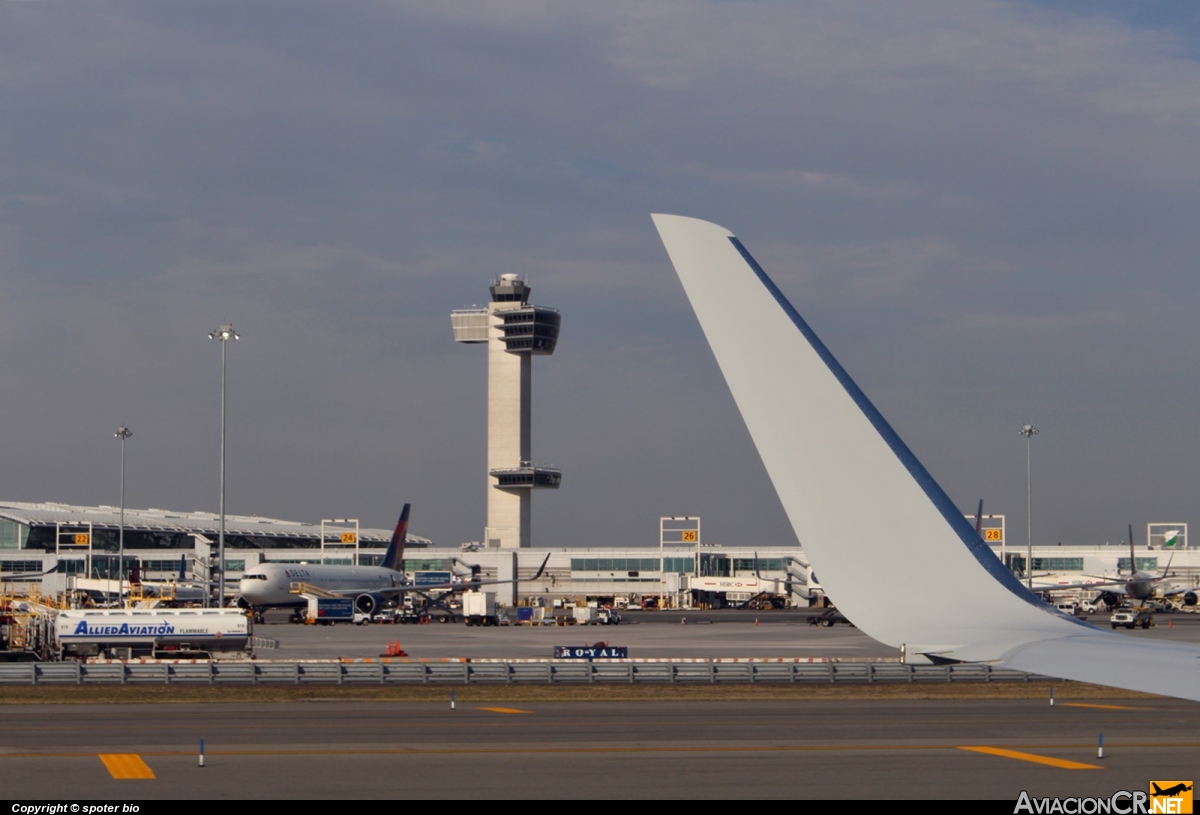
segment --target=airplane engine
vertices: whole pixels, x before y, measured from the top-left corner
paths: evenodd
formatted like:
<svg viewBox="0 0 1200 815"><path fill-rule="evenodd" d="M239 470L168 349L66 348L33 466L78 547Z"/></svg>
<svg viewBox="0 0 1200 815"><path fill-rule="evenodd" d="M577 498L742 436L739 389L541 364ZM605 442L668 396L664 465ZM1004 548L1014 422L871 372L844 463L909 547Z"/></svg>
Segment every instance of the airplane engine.
<svg viewBox="0 0 1200 815"><path fill-rule="evenodd" d="M1197 591L1187 591L1183 597L1183 604L1186 606L1196 606L1200 597Z"/></svg>
<svg viewBox="0 0 1200 815"><path fill-rule="evenodd" d="M1104 604L1110 608L1115 608L1121 605L1121 599L1119 595L1112 592L1105 591L1100 594L1099 598Z"/></svg>
<svg viewBox="0 0 1200 815"><path fill-rule="evenodd" d="M381 594L375 593L365 593L357 596L354 601L354 605L357 611L369 616L374 614L387 606L387 601Z"/></svg>

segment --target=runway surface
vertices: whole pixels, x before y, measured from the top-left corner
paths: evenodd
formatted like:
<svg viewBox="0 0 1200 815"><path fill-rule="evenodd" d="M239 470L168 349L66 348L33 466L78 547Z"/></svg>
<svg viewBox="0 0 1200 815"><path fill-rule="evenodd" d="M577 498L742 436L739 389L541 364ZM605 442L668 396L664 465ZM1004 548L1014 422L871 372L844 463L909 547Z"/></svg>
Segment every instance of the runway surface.
<svg viewBox="0 0 1200 815"><path fill-rule="evenodd" d="M48 802L86 799L209 798L450 798L475 797L594 798L986 798L1015 800L1023 789L1033 796L1107 796L1120 789L1146 790L1152 779L1192 779L1200 762L1200 705L1164 699L1049 705L1044 701L545 702L459 705L453 710L445 703L339 703L26 706L6 708L0 731L0 767L22 795ZM206 742L206 767L197 767L199 739ZM1096 759L1098 733L1105 736L1105 759Z"/></svg>
<svg viewBox="0 0 1200 815"><path fill-rule="evenodd" d="M463 624L303 626L286 623L286 612L272 612L267 623L255 626L255 635L279 640L279 649L259 652L263 659L297 659L380 656L389 642L398 641L413 658L550 658L556 645L581 645L604 641L628 647L633 658L788 658L792 657L897 658L897 650L871 639L856 628L843 624L825 628L807 624L812 612L801 610L755 612L723 610L719 611L644 611L626 615L634 624L606 626L534 627L524 626L468 627ZM1159 615L1157 628L1124 632L1130 636L1200 642L1200 614ZM1103 627L1108 615L1096 615L1090 620Z"/></svg>

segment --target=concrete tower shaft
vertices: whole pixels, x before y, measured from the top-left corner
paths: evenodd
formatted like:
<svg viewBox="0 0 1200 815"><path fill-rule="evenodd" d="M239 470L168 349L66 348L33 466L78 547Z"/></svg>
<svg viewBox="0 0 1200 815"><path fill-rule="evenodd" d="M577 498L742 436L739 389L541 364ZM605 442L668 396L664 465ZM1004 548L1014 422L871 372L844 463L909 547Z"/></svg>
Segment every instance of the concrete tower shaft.
<svg viewBox="0 0 1200 815"><path fill-rule="evenodd" d="M456 342L488 343L488 517L485 538L489 547L510 548L531 546L531 491L538 488L558 489L562 472L554 468L535 466L532 461L531 448L532 421L531 360L533 355L550 355L555 350L561 319L557 310L528 304L530 287L516 275L504 274L491 287L492 300L486 308L456 310L451 314Z"/></svg>

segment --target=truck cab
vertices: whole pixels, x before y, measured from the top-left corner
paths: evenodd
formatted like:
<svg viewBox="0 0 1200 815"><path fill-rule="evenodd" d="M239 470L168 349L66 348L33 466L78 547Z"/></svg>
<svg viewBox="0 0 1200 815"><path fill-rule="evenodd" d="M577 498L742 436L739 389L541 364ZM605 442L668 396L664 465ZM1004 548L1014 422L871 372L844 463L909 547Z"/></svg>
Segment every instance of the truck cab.
<svg viewBox="0 0 1200 815"><path fill-rule="evenodd" d="M1146 629L1154 625L1153 615L1151 611L1144 609L1120 608L1111 616L1110 621L1112 628L1124 627L1131 630L1138 627Z"/></svg>

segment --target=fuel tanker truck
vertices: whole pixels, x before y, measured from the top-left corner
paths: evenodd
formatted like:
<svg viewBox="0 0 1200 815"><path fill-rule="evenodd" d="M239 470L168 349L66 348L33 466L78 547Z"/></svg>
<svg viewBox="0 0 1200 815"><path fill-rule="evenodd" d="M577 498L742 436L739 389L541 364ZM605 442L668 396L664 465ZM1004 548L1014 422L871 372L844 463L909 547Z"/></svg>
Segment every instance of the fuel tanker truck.
<svg viewBox="0 0 1200 815"><path fill-rule="evenodd" d="M217 655L231 656L247 650L252 629L252 622L241 609L62 610L58 614L55 621L55 633L60 658L106 657L124 659L144 657L157 658L207 658Z"/></svg>

